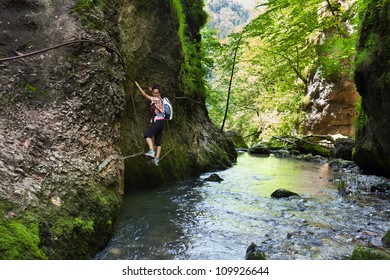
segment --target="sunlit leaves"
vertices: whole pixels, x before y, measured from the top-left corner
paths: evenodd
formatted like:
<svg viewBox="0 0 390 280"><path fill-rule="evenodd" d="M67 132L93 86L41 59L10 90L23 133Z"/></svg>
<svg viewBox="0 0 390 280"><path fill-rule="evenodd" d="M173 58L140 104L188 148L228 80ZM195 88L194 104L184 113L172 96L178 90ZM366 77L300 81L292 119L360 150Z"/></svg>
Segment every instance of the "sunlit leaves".
<svg viewBox="0 0 390 280"><path fill-rule="evenodd" d="M269 0L262 3L260 15L245 26L244 36L239 51L233 81L231 101L227 124L228 128L238 130L245 136L257 131L262 131L262 137L266 138L274 134L298 134L304 116L303 101L307 92L308 78L316 69L321 68L321 73L326 78L336 79L347 75L351 76L355 57L356 33L362 15L361 11L365 4L363 0L350 1L322 0ZM223 107L217 102L226 102L229 75L232 64L231 53L236 44L238 34L234 34L222 42L217 41L207 51L213 64L209 80L212 90L209 94L207 100L211 107ZM220 124L220 118L214 112L209 115L215 116L216 125ZM252 141L259 141L257 137Z"/></svg>

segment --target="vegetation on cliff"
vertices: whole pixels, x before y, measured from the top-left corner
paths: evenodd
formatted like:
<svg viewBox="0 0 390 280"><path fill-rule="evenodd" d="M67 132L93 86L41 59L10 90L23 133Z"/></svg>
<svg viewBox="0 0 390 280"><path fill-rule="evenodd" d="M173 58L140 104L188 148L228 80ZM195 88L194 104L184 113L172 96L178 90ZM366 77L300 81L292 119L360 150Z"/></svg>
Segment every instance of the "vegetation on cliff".
<svg viewBox="0 0 390 280"><path fill-rule="evenodd" d="M356 61L355 78L356 85L359 92L362 97L361 106L363 113L359 113L359 128L357 131L357 142L353 160L366 172L386 175L390 176L390 140L389 142L390 129L387 122L390 103L388 92L390 88L390 68L387 62L390 58L388 50L390 47L390 23L388 15L390 7L390 1L386 0L372 0L366 1L367 9L362 23L361 34L357 47L358 52Z"/></svg>

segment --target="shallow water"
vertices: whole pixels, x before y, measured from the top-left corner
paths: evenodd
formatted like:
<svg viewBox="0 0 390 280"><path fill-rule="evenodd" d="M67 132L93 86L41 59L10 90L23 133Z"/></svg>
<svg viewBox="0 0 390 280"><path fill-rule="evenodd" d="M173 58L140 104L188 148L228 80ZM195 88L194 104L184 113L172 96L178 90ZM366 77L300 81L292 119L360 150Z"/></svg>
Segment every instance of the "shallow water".
<svg viewBox="0 0 390 280"><path fill-rule="evenodd" d="M253 242L262 248L268 259L346 259L357 245L365 245L369 242L375 245L380 245L380 240L390 225L390 205L386 196L368 195L351 196L343 199L338 196L335 179L343 174L334 171L326 164L312 163L291 159L280 159L273 157L258 157L243 153L238 157L238 163L231 168L216 173L225 180L220 183L203 181L211 174L203 174L199 179L172 184L161 189L128 195L124 200L124 204L119 218L117 232L105 249L97 255L95 259L169 259L232 260L244 259L247 247ZM270 198L270 194L281 187L298 193L301 197L278 200Z"/></svg>

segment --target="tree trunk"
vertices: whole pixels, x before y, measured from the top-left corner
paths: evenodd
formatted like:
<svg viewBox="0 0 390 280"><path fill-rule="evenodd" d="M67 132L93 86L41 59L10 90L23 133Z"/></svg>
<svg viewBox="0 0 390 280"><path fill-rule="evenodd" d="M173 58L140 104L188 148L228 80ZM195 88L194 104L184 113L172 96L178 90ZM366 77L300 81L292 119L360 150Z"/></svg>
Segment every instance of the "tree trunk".
<svg viewBox="0 0 390 280"><path fill-rule="evenodd" d="M221 132L223 132L223 131L227 116L229 104L231 91L233 77L234 75L234 71L238 49L242 38L244 31L242 31L238 40L237 43L235 50L233 59L233 63L231 73L229 84L227 100L226 106L225 113L223 121L221 128Z"/></svg>

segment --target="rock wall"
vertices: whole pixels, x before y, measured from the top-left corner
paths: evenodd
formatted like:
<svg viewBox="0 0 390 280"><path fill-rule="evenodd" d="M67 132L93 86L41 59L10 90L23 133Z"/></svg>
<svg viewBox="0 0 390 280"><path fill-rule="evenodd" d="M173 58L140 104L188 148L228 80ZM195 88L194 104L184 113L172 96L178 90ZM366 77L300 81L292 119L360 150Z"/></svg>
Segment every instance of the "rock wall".
<svg viewBox="0 0 390 280"><path fill-rule="evenodd" d="M147 104L126 77L120 56L109 49L92 44L75 44L26 58L0 63L0 213L0 259L88 259L105 246L112 235L123 193L138 189L158 186L165 182L196 175L203 170L230 166L235 157L232 147L210 122L200 93L189 93L184 91L182 38L178 36L179 21L177 12L169 0L162 1L116 0L94 1L0 0L0 58L23 54L66 42L83 39L101 42L120 52L128 75L146 85L159 81L174 104L175 118L166 129L164 151L170 151L157 168L141 156L125 159L119 158L147 149L142 134L148 123Z"/></svg>
<svg viewBox="0 0 390 280"><path fill-rule="evenodd" d="M139 189L151 188L169 181L190 177L200 173L200 171L228 167L235 158L235 152L232 144L225 139L211 122L208 117L204 102L204 93L202 81L197 81L198 87L194 90L188 90L187 80L188 76L184 67L186 60L195 60L200 51L192 53L193 57L187 57L183 50L184 38L180 38L179 30L178 13L169 1L124 1L120 11L119 24L121 43L121 48L126 64L126 69L128 74L146 88L156 83L163 85L162 95L169 97L173 104L174 112L173 120L169 121L164 131L162 160L159 167L151 166L145 157L136 157L125 160L125 187L127 192ZM122 119L120 147L124 155L133 155L147 149L143 134L150 122L149 104L131 82L127 81L126 111ZM187 27L187 41L196 42L200 40L199 31L201 26L194 23L196 20L187 15L185 23ZM202 7L201 1L182 1L187 9L195 11Z"/></svg>
<svg viewBox="0 0 390 280"><path fill-rule="evenodd" d="M311 100L310 104L307 108L307 113L305 123L305 133L307 134L328 135L341 134L345 136L354 136L354 123L356 112L356 103L358 100L359 95L352 79L346 77L335 82L330 82L320 77L320 73L319 70L309 82L307 97Z"/></svg>
<svg viewBox="0 0 390 280"><path fill-rule="evenodd" d="M358 53L356 61L355 82L360 95L362 96L362 106L365 115L363 118L356 136L357 145L354 155L354 161L365 171L371 173L378 173L390 176L390 128L389 124L390 114L390 97L389 93L390 89L390 55L389 51L390 47L390 0L373 0L369 2L367 11L362 24L360 37L358 45Z"/></svg>

